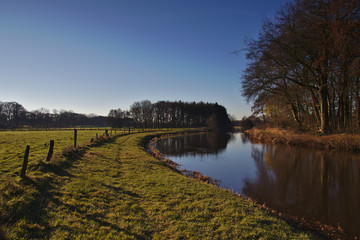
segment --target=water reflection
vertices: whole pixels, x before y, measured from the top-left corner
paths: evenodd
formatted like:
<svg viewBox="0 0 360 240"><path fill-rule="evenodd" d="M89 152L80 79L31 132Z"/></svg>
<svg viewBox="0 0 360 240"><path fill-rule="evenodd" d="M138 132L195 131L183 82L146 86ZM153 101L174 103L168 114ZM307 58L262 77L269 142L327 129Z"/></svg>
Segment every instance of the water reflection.
<svg viewBox="0 0 360 240"><path fill-rule="evenodd" d="M306 149L292 148L284 146L265 146L261 147L253 147L251 156L256 164L257 170L257 178L245 181L243 193L282 211L295 216L303 216L308 218L320 220L322 222L336 226L339 225L349 231L359 234L360 219L359 215L360 211L360 160L359 156L341 153L318 151L310 151Z"/></svg>
<svg viewBox="0 0 360 240"><path fill-rule="evenodd" d="M157 142L155 146L159 151L168 155L181 157L190 155L194 156L199 155L218 154L225 150L229 141L234 138L232 134L220 132L209 132L211 133L199 134L188 135L181 137L169 138L163 139Z"/></svg>
<svg viewBox="0 0 360 240"><path fill-rule="evenodd" d="M339 225L347 231L360 236L360 156L336 152L315 151L310 149L298 148L278 145L266 146L259 144L251 144L245 135L238 134L232 135L226 134L212 133L208 134L192 135L161 140L157 141L157 148L167 157L180 164L183 169L198 171L219 180L222 187L229 188L246 195L258 201L287 214L318 220L323 223L330 224L337 227Z"/></svg>

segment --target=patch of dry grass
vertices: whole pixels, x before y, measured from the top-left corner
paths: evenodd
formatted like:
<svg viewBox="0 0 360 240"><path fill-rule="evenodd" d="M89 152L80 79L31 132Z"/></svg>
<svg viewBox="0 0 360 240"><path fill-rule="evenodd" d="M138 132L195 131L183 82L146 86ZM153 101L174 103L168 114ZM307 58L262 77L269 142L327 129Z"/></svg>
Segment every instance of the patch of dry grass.
<svg viewBox="0 0 360 240"><path fill-rule="evenodd" d="M285 144L293 146L309 147L312 148L330 150L338 150L345 151L360 152L360 135L348 134L336 134L321 136L316 135L307 133L296 133L290 130L281 129L275 128L266 128L265 130L261 130L254 128L246 131L252 141L256 142L278 144Z"/></svg>

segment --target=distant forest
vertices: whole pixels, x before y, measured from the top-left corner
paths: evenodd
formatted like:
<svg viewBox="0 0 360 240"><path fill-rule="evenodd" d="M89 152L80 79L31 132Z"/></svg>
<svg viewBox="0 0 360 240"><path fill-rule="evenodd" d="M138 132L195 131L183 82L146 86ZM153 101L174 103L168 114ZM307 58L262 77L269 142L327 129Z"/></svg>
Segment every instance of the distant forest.
<svg viewBox="0 0 360 240"><path fill-rule="evenodd" d="M80 126L94 126L103 127L107 126L107 117L92 115L88 115L76 113L72 111L68 111L62 110L58 111L54 109L52 114L48 109L42 108L32 111L28 111L20 104L16 102L0 102L0 129L34 128L60 128Z"/></svg>
<svg viewBox="0 0 360 240"><path fill-rule="evenodd" d="M123 111L120 109L115 109L111 110L108 116L110 126L115 127L121 127L131 124L139 127L150 128L177 127L208 127L212 129L227 131L231 129L231 121L227 113L226 108L216 103L192 102L184 102L180 101L176 102L164 101L160 101L153 103L147 100L136 102L132 104L129 111Z"/></svg>
<svg viewBox="0 0 360 240"><path fill-rule="evenodd" d="M285 127L293 127L305 130L319 131L324 134L335 132L345 132L360 131L360 2L356 0L300 0L290 2L283 7L272 20L265 20L258 39L248 41L247 59L249 63L244 73L242 84L242 92L249 102L253 103L252 109L255 116L260 116L265 122Z"/></svg>
<svg viewBox="0 0 360 240"><path fill-rule="evenodd" d="M144 101L136 102L131 105L130 110L112 109L107 116L101 116L81 114L63 110L50 112L49 110L43 108L33 111L28 111L20 104L16 102L0 102L0 129L37 128L54 128L77 127L106 127L108 126L116 128L127 127L153 128L176 127L208 127L212 129L223 130L227 131L231 129L231 122L226 110L223 106L217 104L198 102L186 103L181 101L177 102L161 101L154 103L144 99Z"/></svg>

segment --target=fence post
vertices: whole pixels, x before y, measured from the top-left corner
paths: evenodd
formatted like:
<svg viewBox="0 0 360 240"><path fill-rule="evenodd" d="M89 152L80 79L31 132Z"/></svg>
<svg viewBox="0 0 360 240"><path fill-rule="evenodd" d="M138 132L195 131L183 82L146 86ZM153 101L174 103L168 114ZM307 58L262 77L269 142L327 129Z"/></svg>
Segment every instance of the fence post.
<svg viewBox="0 0 360 240"><path fill-rule="evenodd" d="M47 162L51 160L53 154L54 146L54 140L50 140L50 145L49 150L46 161L47 161Z"/></svg>
<svg viewBox="0 0 360 240"><path fill-rule="evenodd" d="M109 136L108 131L106 128L105 133L106 137L108 137Z"/></svg>
<svg viewBox="0 0 360 240"><path fill-rule="evenodd" d="M98 133L96 133L96 140L98 140Z"/></svg>
<svg viewBox="0 0 360 240"><path fill-rule="evenodd" d="M23 179L26 175L25 176L27 168L28 160L28 159L30 148L29 144L28 146L27 144L24 156L24 161L22 167L21 173L20 175Z"/></svg>
<svg viewBox="0 0 360 240"><path fill-rule="evenodd" d="M74 148L76 148L77 144L77 131L78 130L74 129Z"/></svg>

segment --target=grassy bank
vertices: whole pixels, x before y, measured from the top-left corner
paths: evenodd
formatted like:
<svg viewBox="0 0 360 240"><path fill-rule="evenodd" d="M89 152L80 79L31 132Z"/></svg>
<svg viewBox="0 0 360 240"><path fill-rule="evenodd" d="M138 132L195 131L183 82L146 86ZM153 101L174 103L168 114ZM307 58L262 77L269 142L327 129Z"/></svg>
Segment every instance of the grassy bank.
<svg viewBox="0 0 360 240"><path fill-rule="evenodd" d="M253 128L246 131L252 141L254 142L278 144L285 144L293 146L297 146L306 147L323 150L335 150L356 152L360 152L360 135L344 134L337 134L321 136L316 135L307 133L296 133L290 130L286 130L275 128L267 128L264 130Z"/></svg>
<svg viewBox="0 0 360 240"><path fill-rule="evenodd" d="M63 129L61 130L52 130L30 131L25 130L13 131L0 131L0 183L10 177L14 177L19 175L23 161L25 149L28 144L30 148L29 162L30 166L36 164L40 161L45 161L48 153L50 139L55 141L54 153L55 157L59 157L62 153L64 149L67 149L74 145L74 129ZM77 132L77 146L85 146L90 144L90 142L96 139L96 134L101 140L105 132L106 128L98 129L79 129ZM127 134L129 129L119 129L113 130L109 129L108 134L112 136L122 134ZM131 129L131 133L144 131L141 129Z"/></svg>
<svg viewBox="0 0 360 240"><path fill-rule="evenodd" d="M49 163L38 163L25 179L14 178L3 183L1 188L0 211L3 237L9 239L31 238L50 239L241 239L314 239L313 235L294 228L269 211L262 210L254 204L226 190L219 189L211 185L196 181L178 173L146 152L142 144L144 137L162 132L156 133L141 133L120 136L85 147L66 156L66 164L59 165L56 159Z"/></svg>

